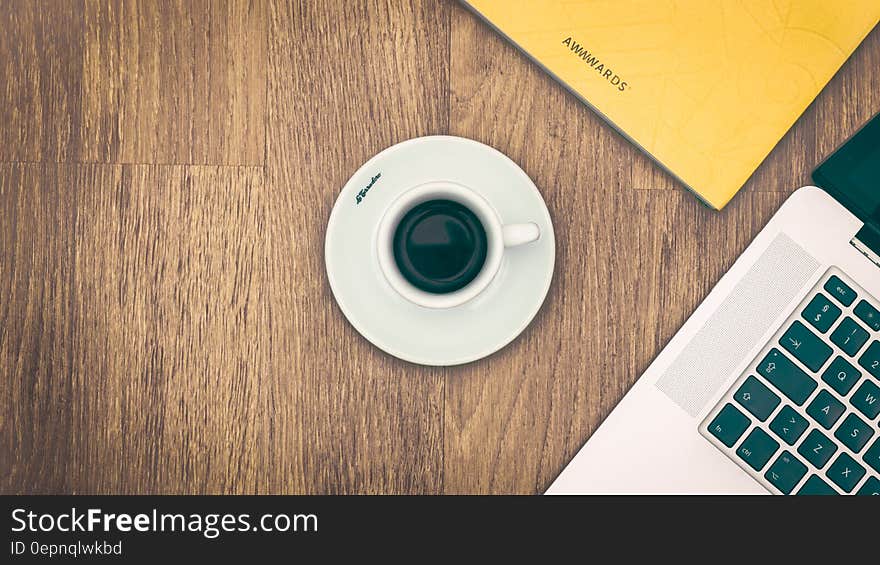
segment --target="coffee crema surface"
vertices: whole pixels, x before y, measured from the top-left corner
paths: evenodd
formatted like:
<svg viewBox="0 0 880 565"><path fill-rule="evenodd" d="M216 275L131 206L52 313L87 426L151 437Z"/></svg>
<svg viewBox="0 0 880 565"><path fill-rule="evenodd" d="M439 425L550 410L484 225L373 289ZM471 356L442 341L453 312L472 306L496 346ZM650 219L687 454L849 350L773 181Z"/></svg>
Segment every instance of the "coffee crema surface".
<svg viewBox="0 0 880 565"><path fill-rule="evenodd" d="M485 229L475 214L462 204L451 200L431 200L416 205L403 216L396 229L393 241L393 253L398 268L405 279L415 287L426 292L439 294L450 293L465 287L478 276L486 260L488 245Z"/></svg>

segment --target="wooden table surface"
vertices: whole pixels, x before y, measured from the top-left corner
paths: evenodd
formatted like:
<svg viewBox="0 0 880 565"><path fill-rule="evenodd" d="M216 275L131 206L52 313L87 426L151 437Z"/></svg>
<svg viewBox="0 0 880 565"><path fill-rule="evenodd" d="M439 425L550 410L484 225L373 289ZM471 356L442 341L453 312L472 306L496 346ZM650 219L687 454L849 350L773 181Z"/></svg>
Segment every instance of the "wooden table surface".
<svg viewBox="0 0 880 565"><path fill-rule="evenodd" d="M710 211L458 3L440 0L302 1L207 1L3 0L0 14L0 493L535 493L544 490L792 190L806 181L812 166L880 108L880 29L871 34L723 213ZM556 272L547 301L532 325L511 345L487 359L456 368L424 368L393 359L367 343L345 320L332 298L322 264L324 228L338 191L358 165L390 144L433 133L474 138L504 151L533 178L549 205L557 236Z"/></svg>

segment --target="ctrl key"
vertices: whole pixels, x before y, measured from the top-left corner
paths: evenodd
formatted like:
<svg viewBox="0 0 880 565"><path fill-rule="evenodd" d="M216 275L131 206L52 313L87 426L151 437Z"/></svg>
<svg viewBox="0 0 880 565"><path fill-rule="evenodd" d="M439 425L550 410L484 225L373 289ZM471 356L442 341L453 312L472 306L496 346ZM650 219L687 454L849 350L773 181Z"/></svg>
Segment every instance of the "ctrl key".
<svg viewBox="0 0 880 565"><path fill-rule="evenodd" d="M732 447L750 425L750 419L728 402L721 410L711 422L708 426L708 431L720 441L728 447Z"/></svg>
<svg viewBox="0 0 880 565"><path fill-rule="evenodd" d="M738 448L736 453L740 458L756 471L760 471L766 464L779 447L779 443L774 440L765 432L759 428L754 428Z"/></svg>

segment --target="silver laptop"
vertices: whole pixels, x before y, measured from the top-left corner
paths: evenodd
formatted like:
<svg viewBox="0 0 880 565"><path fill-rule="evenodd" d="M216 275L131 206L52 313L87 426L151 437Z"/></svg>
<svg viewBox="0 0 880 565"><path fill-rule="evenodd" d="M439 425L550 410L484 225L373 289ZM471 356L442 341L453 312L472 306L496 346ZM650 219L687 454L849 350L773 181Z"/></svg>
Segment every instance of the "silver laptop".
<svg viewBox="0 0 880 565"><path fill-rule="evenodd" d="M877 115L812 173L815 186L800 187L785 203L551 486L547 494L603 493L810 494L880 494L880 192L880 119Z"/></svg>

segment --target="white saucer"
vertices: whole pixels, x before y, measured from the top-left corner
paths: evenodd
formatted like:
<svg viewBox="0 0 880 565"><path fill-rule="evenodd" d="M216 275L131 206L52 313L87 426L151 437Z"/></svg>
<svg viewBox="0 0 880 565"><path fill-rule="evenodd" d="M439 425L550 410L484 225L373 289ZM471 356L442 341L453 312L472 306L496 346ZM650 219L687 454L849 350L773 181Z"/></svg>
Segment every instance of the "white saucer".
<svg viewBox="0 0 880 565"><path fill-rule="evenodd" d="M433 136L408 140L386 149L371 159L356 172L343 188L330 215L325 242L325 261L331 289L342 311L353 326L369 341L391 355L417 364L443 366L467 363L488 356L508 344L525 329L541 307L551 283L555 259L555 242L551 219L543 199L531 179L509 158L492 148L472 140L449 136ZM503 223L535 222L542 232L539 241L505 250L502 267L490 286L476 298L461 306L444 310L427 309L408 302L389 285L379 269L376 256L376 239L379 222L389 204L403 192L418 185L437 180L452 181L466 186L481 194L495 209Z"/></svg>

